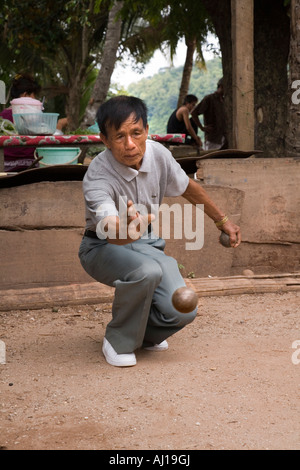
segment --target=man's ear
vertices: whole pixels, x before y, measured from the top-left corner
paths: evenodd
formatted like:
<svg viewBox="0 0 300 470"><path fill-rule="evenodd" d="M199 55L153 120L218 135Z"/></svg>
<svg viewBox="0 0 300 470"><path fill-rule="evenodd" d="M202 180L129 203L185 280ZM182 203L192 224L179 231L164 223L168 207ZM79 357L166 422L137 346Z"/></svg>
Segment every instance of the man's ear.
<svg viewBox="0 0 300 470"><path fill-rule="evenodd" d="M109 149L108 142L108 140L106 136L101 132L100 133L100 137L105 146Z"/></svg>

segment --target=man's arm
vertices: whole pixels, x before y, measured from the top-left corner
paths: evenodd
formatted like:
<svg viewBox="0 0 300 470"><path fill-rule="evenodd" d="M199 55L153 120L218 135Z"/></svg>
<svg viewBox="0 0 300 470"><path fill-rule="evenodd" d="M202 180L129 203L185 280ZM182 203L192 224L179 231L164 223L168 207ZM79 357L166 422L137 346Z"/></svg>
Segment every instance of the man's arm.
<svg viewBox="0 0 300 470"><path fill-rule="evenodd" d="M211 132L213 129L213 127L209 125L208 126L202 125L202 124L199 118L199 115L204 114L207 110L208 108L209 96L205 97L204 97L202 101L194 108L191 114L192 118L198 127L204 132Z"/></svg>
<svg viewBox="0 0 300 470"><path fill-rule="evenodd" d="M187 108L186 108L182 110L182 117L184 121L185 126L188 132L191 136L196 142L199 147L202 147L202 142L199 136L197 135L192 126L189 117L189 112Z"/></svg>
<svg viewBox="0 0 300 470"><path fill-rule="evenodd" d="M217 228L222 231L226 232L230 237L231 246L236 247L240 245L241 241L241 236L240 227L236 225L226 218L225 214L221 211L209 197L206 191L194 180L190 179L188 186L186 190L182 195L182 196L194 205L199 204L204 204L204 212L217 224Z"/></svg>
<svg viewBox="0 0 300 470"><path fill-rule="evenodd" d="M204 132L204 127L201 122L199 118L199 116L196 110L196 107L192 112L191 114L192 118L198 127Z"/></svg>

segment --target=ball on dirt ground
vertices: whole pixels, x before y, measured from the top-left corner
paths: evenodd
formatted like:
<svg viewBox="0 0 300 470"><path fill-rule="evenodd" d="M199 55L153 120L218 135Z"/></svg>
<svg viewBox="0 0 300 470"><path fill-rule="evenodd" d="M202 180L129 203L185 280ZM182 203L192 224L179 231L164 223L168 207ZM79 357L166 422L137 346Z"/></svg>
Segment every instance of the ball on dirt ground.
<svg viewBox="0 0 300 470"><path fill-rule="evenodd" d="M249 277L253 276L254 274L254 272L253 271L249 269L245 269L243 272L243 275Z"/></svg>
<svg viewBox="0 0 300 470"><path fill-rule="evenodd" d="M174 292L172 296L172 303L175 309L180 312L183 313L189 313L193 311L197 306L198 302L198 297L196 293L193 289L186 287L181 287L174 291Z"/></svg>

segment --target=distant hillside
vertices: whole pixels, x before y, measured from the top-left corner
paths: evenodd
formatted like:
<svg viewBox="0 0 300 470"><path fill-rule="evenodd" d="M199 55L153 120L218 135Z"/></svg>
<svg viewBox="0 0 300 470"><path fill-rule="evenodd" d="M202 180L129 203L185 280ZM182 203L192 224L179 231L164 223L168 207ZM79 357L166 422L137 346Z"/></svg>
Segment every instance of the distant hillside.
<svg viewBox="0 0 300 470"><path fill-rule="evenodd" d="M176 68L167 68L150 78L145 78L136 83L131 84L127 89L128 93L144 100L147 105L149 112L149 119L150 133L166 133L166 127L168 119L170 115L176 107L180 88L183 66ZM197 96L199 101L206 95L215 91L217 86L218 81L222 75L222 64L220 58L216 58L206 62L206 69L200 69L194 66L191 79L189 93Z"/></svg>

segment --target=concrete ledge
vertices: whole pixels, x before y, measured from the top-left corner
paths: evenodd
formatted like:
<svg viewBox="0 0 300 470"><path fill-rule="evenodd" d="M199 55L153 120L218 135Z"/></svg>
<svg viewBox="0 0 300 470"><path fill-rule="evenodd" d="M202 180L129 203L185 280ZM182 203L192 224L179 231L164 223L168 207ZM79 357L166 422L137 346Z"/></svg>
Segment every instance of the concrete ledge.
<svg viewBox="0 0 300 470"><path fill-rule="evenodd" d="M283 158L250 158L244 159L232 158L199 160L197 163L199 184L203 185L211 199L236 223L241 226L243 242L237 250L223 248L218 242L219 232L212 221L205 214L204 223L204 245L201 250L193 251L186 250L186 239L178 240L172 235L166 242L166 254L174 257L181 266L183 277L204 278L208 276L220 277L241 275L245 269L250 269L256 274L294 272L298 272L300 268L300 234L299 160ZM81 266L78 257L78 250L83 232L85 215L81 181L43 181L10 188L0 188L0 257L1 261L0 282L0 290L31 288L89 283L94 281L85 272ZM162 203L184 205L187 201L182 198L165 198ZM191 220L196 220L193 214Z"/></svg>
<svg viewBox="0 0 300 470"><path fill-rule="evenodd" d="M81 182L70 181L66 182L43 182L16 187L0 189L0 257L1 261L0 290L30 288L66 285L92 282L94 280L83 270L78 257L78 251L84 231L85 215ZM187 251L185 245L188 240L184 237L180 240L174 239L174 228L172 222L170 237L166 242L166 254L174 257L183 268L181 272L186 278L192 271L196 277L202 277L208 274L222 276L231 274L233 251L224 248L218 243L219 232L211 220L205 215L204 234L204 247L200 250ZM209 185L207 189L209 195L216 203L233 216L235 222L238 223L241 216L244 195L242 191L232 188ZM182 198L165 198L162 202L169 205L180 204L182 210L187 201ZM181 223L180 217L175 223ZM190 222L195 219L192 214Z"/></svg>

